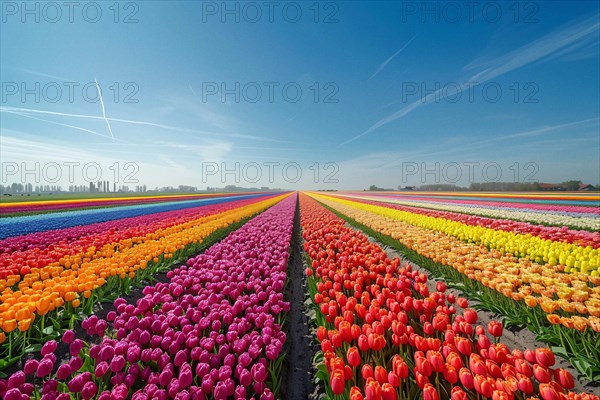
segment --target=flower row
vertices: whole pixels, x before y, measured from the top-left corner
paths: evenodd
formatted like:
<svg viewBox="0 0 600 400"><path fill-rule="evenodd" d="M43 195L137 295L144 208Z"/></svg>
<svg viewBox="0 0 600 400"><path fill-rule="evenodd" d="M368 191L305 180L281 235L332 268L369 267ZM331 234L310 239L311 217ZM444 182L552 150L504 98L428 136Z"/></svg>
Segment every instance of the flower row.
<svg viewBox="0 0 600 400"><path fill-rule="evenodd" d="M48 265L61 265L78 263L86 258L88 263L92 259L104 256L110 249L131 247L145 240L157 237L168 228L186 223L202 217L223 212L259 201L261 198L247 199L210 204L176 211L172 211L123 219L119 220L55 230L45 231L28 235L11 237L0 241L0 291L3 290L2 281L10 275L25 275L32 272L41 273L40 269ZM16 277L17 283L21 277Z"/></svg>
<svg viewBox="0 0 600 400"><path fill-rule="evenodd" d="M453 212L433 210L424 208L404 206L391 203L386 203L379 200L367 200L360 198L350 197L353 201L385 207L407 212L460 222L473 226L478 226L493 229L524 234L528 234L548 240L575 244L582 247L590 246L596 250L600 245L600 232L592 232L584 230L578 230L540 225L536 225L525 222L502 219L497 219ZM558 260L562 264L566 263L566 259L563 261Z"/></svg>
<svg viewBox="0 0 600 400"><path fill-rule="evenodd" d="M19 371L0 384L0 396L6 399L20 399L40 389L43 400L58 399L86 399L97 398L101 400L148 399L244 399L256 396L264 400L273 399L278 393L277 375L282 365L282 351L286 336L281 327L281 321L291 305L283 300L283 294L296 199L294 195L288 197L255 218L197 257L189 259L186 264L168 273L169 282L148 286L143 290L144 296L133 305L120 298L114 302L116 310L109 313L106 320L93 316L82 322L82 328L90 335L102 338L98 343L89 345L74 337L69 330L63 336L63 342L69 344L71 359L63 362L56 368L56 342L48 342L42 349L42 361L31 360Z"/></svg>
<svg viewBox="0 0 600 400"><path fill-rule="evenodd" d="M597 215L584 214L580 215L574 215L549 211L525 210L506 207L493 207L487 206L481 203L469 204L460 204L433 202L428 200L418 201L412 199L408 200L402 198L351 196L360 198L373 199L378 201L415 207L421 207L429 209L449 211L466 214L471 214L493 218L508 219L527 222L557 226L567 226L576 227L580 229L590 229L596 231L600 229L600 220Z"/></svg>
<svg viewBox="0 0 600 400"><path fill-rule="evenodd" d="M498 342L502 335L502 325L496 321L489 322L487 329L477 324L478 316L465 299L446 292L446 285L439 281L432 290L427 276L401 264L399 259L389 259L384 251L364 235L345 226L345 222L307 196L301 195L300 208L305 250L310 257L311 265L307 272L313 300L319 307L321 325L317 331L327 370L327 389L331 397L340 396L354 400L415 399L420 391L424 400L450 399L454 400L483 397L497 399L520 399L540 397L545 400L572 399L599 399L592 395L569 392L574 386L573 376L565 369L555 368L555 356L549 349L513 350Z"/></svg>
<svg viewBox="0 0 600 400"><path fill-rule="evenodd" d="M108 208L78 210L52 213L45 213L32 215L0 218L0 239L13 236L24 235L49 230L62 229L77 226L86 225L152 214L169 211L182 210L187 208L239 199L266 196L262 194L249 194L232 197L215 198L165 202L158 204L146 204L119 206Z"/></svg>
<svg viewBox="0 0 600 400"><path fill-rule="evenodd" d="M445 235L441 233L416 227L384 216L359 209L329 197L314 195L320 201L347 216L376 231L392 237L408 248L427 258L452 267L472 280L476 280L489 287L516 301L523 301L530 307L540 306L546 314L559 313L566 317L560 322L566 327L584 330L589 327L600 333L600 278L580 273L565 274L556 266L534 264L527 259L518 259L513 256L502 255L499 251L492 250Z"/></svg>
<svg viewBox="0 0 600 400"><path fill-rule="evenodd" d="M531 235L471 225L458 221L384 207L345 199L335 198L335 201L362 210L417 227L441 233L458 239L465 242L483 245L490 249L499 251L508 256L514 255L518 258L526 258L539 264L546 263L554 266L559 264L565 266L567 272L573 271L591 273L595 276L599 276L600 260L599 250L591 247L583 247L569 243L554 241Z"/></svg>
<svg viewBox="0 0 600 400"><path fill-rule="evenodd" d="M65 265L51 265L44 267L38 272L25 275L19 283L17 291L7 286L0 296L0 327L3 332L9 333L18 328L19 331L26 331L36 315L44 315L68 303L76 309L83 300L91 297L93 291L101 287L112 277L123 279L134 277L137 271L144 270L149 263L158 261L160 257L171 258L174 253L193 243L198 243L216 231L264 210L281 200L283 196L279 196L227 211L199 218L186 223L168 228L150 235L147 239L132 247L117 249L110 249L101 257L86 261L82 259L76 264L66 260ZM0 343L4 339L0 335Z"/></svg>

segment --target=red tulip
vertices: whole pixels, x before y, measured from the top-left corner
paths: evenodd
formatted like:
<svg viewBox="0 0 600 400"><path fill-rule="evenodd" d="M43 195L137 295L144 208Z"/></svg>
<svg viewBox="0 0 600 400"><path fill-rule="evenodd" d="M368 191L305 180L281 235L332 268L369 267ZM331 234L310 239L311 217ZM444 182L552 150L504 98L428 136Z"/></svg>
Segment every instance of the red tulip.
<svg viewBox="0 0 600 400"><path fill-rule="evenodd" d="M549 349L547 348L539 348L535 350L535 359L537 363L546 367L550 367L554 365L555 363L555 356L553 352Z"/></svg>
<svg viewBox="0 0 600 400"><path fill-rule="evenodd" d="M474 387L473 375L472 374L468 369L463 367L459 371L459 378L460 380L462 385L468 390L472 390Z"/></svg>
<svg viewBox="0 0 600 400"><path fill-rule="evenodd" d="M502 336L503 327L501 323L497 321L493 320L489 322L488 326L488 330L491 335L495 337L499 337Z"/></svg>
<svg viewBox="0 0 600 400"><path fill-rule="evenodd" d="M489 359L485 360L485 365L487 368L487 370L492 377L497 378L503 378L502 372L500 368L497 363Z"/></svg>
<svg viewBox="0 0 600 400"><path fill-rule="evenodd" d="M423 391L423 400L439 400L439 397L436 389L429 383L424 386Z"/></svg>
<svg viewBox="0 0 600 400"><path fill-rule="evenodd" d="M395 388L399 387L400 385L400 379L397 374L393 371L389 371L388 374L387 381Z"/></svg>
<svg viewBox="0 0 600 400"><path fill-rule="evenodd" d="M354 346L348 349L346 357L349 365L353 367L357 367L361 364L361 360L360 355L358 349Z"/></svg>
<svg viewBox="0 0 600 400"><path fill-rule="evenodd" d="M387 382L387 371L381 366L377 365L374 370L374 378L382 385Z"/></svg>
<svg viewBox="0 0 600 400"><path fill-rule="evenodd" d="M515 359L515 368L517 372L526 376L529 377L533 376L533 371L531 366L526 360L522 359Z"/></svg>
<svg viewBox="0 0 600 400"><path fill-rule="evenodd" d="M524 356L527 361L532 364L535 364L536 362L536 356L534 351L530 349L526 349L524 353Z"/></svg>
<svg viewBox="0 0 600 400"><path fill-rule="evenodd" d="M517 386L519 390L527 394L529 394L533 393L533 384L530 378L527 376L520 373L517 373Z"/></svg>
<svg viewBox="0 0 600 400"><path fill-rule="evenodd" d="M514 395L503 390L494 390L492 394L492 400L510 400L514 399Z"/></svg>
<svg viewBox="0 0 600 400"><path fill-rule="evenodd" d="M464 366L461 358L459 354L453 351L446 356L446 361L456 369L457 371Z"/></svg>
<svg viewBox="0 0 600 400"><path fill-rule="evenodd" d="M467 395L459 386L456 386L452 388L451 395L451 400L468 400L468 396Z"/></svg>
<svg viewBox="0 0 600 400"><path fill-rule="evenodd" d="M480 375L476 375L474 379L474 387L476 391L486 397L491 397L494 386L492 385L486 376Z"/></svg>
<svg viewBox="0 0 600 400"><path fill-rule="evenodd" d="M476 323L477 319L477 313L474 309L470 308L468 308L464 310L464 318L467 323L472 324Z"/></svg>
<svg viewBox="0 0 600 400"><path fill-rule="evenodd" d="M552 378L549 370L545 367L538 364L533 365L533 372L534 376L538 382L542 383L546 383L550 382Z"/></svg>
<svg viewBox="0 0 600 400"><path fill-rule="evenodd" d="M381 400L381 386L377 381L372 378L370 378L366 380L365 390L366 398L368 400Z"/></svg>
<svg viewBox="0 0 600 400"><path fill-rule="evenodd" d="M365 352L369 350L369 345L367 336L363 334L361 334L358 338L358 346L361 351Z"/></svg>
<svg viewBox="0 0 600 400"><path fill-rule="evenodd" d="M469 339L457 336L455 339L456 341L456 346L459 352L464 355L470 355L472 352L472 345L470 340Z"/></svg>
<svg viewBox="0 0 600 400"><path fill-rule="evenodd" d="M561 398L558 392L550 385L545 383L541 383L539 387L539 393L543 400L560 400Z"/></svg>
<svg viewBox="0 0 600 400"><path fill-rule="evenodd" d="M429 381L428 377L415 370L414 372L415 378L416 381L418 386L421 390L423 389L425 385L429 383Z"/></svg>
<svg viewBox="0 0 600 400"><path fill-rule="evenodd" d="M445 283L442 281L438 281L436 284L436 290L439 292L445 292L447 288Z"/></svg>
<svg viewBox="0 0 600 400"><path fill-rule="evenodd" d="M443 357L441 353L437 351L431 351L431 350L427 352L427 359L430 363L432 367L434 372L438 373L444 371L445 365Z"/></svg>
<svg viewBox="0 0 600 400"><path fill-rule="evenodd" d="M424 357L423 356L417 357L415 354L415 370L425 376L429 376L432 374L433 370L431 363Z"/></svg>
<svg viewBox="0 0 600 400"><path fill-rule="evenodd" d="M338 370L334 371L331 377L330 381L330 385L332 390L334 394L338 395L344 393L345 389L345 385L344 374Z"/></svg>
<svg viewBox="0 0 600 400"><path fill-rule="evenodd" d="M350 400L364 400L364 397L361 392L359 388L355 386L353 386L350 390Z"/></svg>
<svg viewBox="0 0 600 400"><path fill-rule="evenodd" d="M369 378L373 378L373 370L370 364L364 364L361 369L361 375L364 381L365 379L365 381Z"/></svg>
<svg viewBox="0 0 600 400"><path fill-rule="evenodd" d="M394 387L389 383L383 383L381 389L381 394L382 400L396 400L396 391Z"/></svg>
<svg viewBox="0 0 600 400"><path fill-rule="evenodd" d="M458 375L457 370L453 366L448 363L446 363L443 372L444 379L448 382L452 384L455 384L458 380Z"/></svg>
<svg viewBox="0 0 600 400"><path fill-rule="evenodd" d="M562 369L556 369L554 372L554 377L555 381L559 383L563 388L568 390L573 388L574 386L574 381L573 377L569 371Z"/></svg>

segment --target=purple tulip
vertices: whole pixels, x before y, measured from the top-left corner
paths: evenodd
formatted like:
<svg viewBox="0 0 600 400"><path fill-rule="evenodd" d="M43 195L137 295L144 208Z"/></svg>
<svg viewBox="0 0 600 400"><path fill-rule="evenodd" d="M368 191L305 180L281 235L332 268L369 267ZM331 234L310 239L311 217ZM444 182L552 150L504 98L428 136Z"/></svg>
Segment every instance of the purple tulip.
<svg viewBox="0 0 600 400"><path fill-rule="evenodd" d="M52 371L54 364L49 358L43 358L39 364L36 372L36 376L39 378L45 377L45 376L49 375Z"/></svg>
<svg viewBox="0 0 600 400"><path fill-rule="evenodd" d="M89 381L85 383L81 392L82 394L82 398L85 400L92 399L97 393L98 389L96 385L93 381Z"/></svg>
<svg viewBox="0 0 600 400"><path fill-rule="evenodd" d="M56 391L58 387L58 381L53 379L43 382L42 387L42 393L45 394L51 394L51 393Z"/></svg>
<svg viewBox="0 0 600 400"><path fill-rule="evenodd" d="M123 356L119 355L119 356L114 357L110 363L110 368L113 373L116 373L122 371L125 366L126 362L125 358Z"/></svg>
<svg viewBox="0 0 600 400"><path fill-rule="evenodd" d="M120 384L118 385L112 389L110 399L113 400L124 400L127 398L128 392L129 391L125 384Z"/></svg>
<svg viewBox="0 0 600 400"><path fill-rule="evenodd" d="M18 389L14 388L7 390L4 397L5 400L21 400L21 393Z"/></svg>
<svg viewBox="0 0 600 400"><path fill-rule="evenodd" d="M179 386L182 388L186 388L191 385L193 381L193 377L191 367L186 363L180 370L179 377L178 375L179 382Z"/></svg>
<svg viewBox="0 0 600 400"><path fill-rule="evenodd" d="M82 358L78 357L71 357L69 364L70 367L72 372L75 372L79 370L83 366L84 362L84 361Z"/></svg>
<svg viewBox="0 0 600 400"><path fill-rule="evenodd" d="M70 344L75 339L75 335L73 331L72 330L68 330L64 332L62 336L62 342L66 344Z"/></svg>
<svg viewBox="0 0 600 400"><path fill-rule="evenodd" d="M64 380L68 378L71 374L72 373L71 368L69 364L61 364L58 369L56 373L56 379L60 380Z"/></svg>
<svg viewBox="0 0 600 400"><path fill-rule="evenodd" d="M251 384L253 379L251 374L249 370L243 369L240 374L239 376L239 380L241 384L245 387L249 387Z"/></svg>
<svg viewBox="0 0 600 400"><path fill-rule="evenodd" d="M18 388L25 383L26 379L25 373L21 371L17 371L10 376L7 382L7 389L11 389Z"/></svg>
<svg viewBox="0 0 600 400"><path fill-rule="evenodd" d="M38 367L39 363L38 361L34 359L29 359L25 364L23 369L24 373L29 375L35 373Z"/></svg>
<svg viewBox="0 0 600 400"><path fill-rule="evenodd" d="M166 387L173 377L173 372L171 369L167 368L160 373L159 380L159 385L163 387Z"/></svg>
<svg viewBox="0 0 600 400"><path fill-rule="evenodd" d="M267 376L267 371L264 365L263 365L259 363L258 364L254 364L251 369L251 375L254 381L259 382L263 382L266 380Z"/></svg>
<svg viewBox="0 0 600 400"><path fill-rule="evenodd" d="M58 343L54 340L50 340L44 344L40 352L41 352L42 356L46 356L47 355L55 352L57 348Z"/></svg>
<svg viewBox="0 0 600 400"><path fill-rule="evenodd" d="M108 371L109 370L109 366L107 362L105 361L101 361L101 362L97 364L94 372L95 376L99 378L103 377Z"/></svg>

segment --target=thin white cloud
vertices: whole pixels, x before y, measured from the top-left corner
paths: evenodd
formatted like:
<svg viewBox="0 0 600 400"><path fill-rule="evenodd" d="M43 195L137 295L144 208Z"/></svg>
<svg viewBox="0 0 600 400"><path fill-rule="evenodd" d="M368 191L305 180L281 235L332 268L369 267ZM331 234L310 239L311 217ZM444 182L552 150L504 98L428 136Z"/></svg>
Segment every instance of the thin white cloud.
<svg viewBox="0 0 600 400"><path fill-rule="evenodd" d="M62 123L44 119L40 118L30 115L22 113L10 111L5 111L6 113L17 115L22 117L31 119L56 125L74 129L92 134L98 136L108 138L110 139L110 137L94 131L84 128L77 126Z"/></svg>
<svg viewBox="0 0 600 400"><path fill-rule="evenodd" d="M111 122L115 122L146 126L154 127L179 132L193 134L203 134L208 135L232 137L251 140L273 142L288 142L259 136L234 133L229 133L215 132L178 127L162 124L145 121L123 119L107 117L107 118L91 115L57 112L25 108L5 106L0 106L0 112L15 112L51 115L72 118L103 120L107 120Z"/></svg>
<svg viewBox="0 0 600 400"><path fill-rule="evenodd" d="M408 105L378 121L365 131L341 143L340 146L350 143L372 132L381 127L405 116L433 99L438 99L442 96L451 97L469 88L475 82L480 84L519 68L537 61L548 59L560 52L561 56L566 56L579 47L577 43L583 42L587 43L598 35L600 27L597 15L584 20L564 26L534 41L496 58L486 62L472 63L464 68L471 69L476 64L484 69L464 80L464 84L446 88L442 88Z"/></svg>
<svg viewBox="0 0 600 400"><path fill-rule="evenodd" d="M373 74L369 77L368 81L369 81L374 77L380 73L383 69L385 69L388 64L397 56L407 47L409 46L412 41L416 38L416 35L415 35L397 51L382 63L381 63Z"/></svg>
<svg viewBox="0 0 600 400"><path fill-rule="evenodd" d="M72 79L67 78L49 74L44 73L27 69L23 69L22 71L29 74L52 79L67 82L74 82L74 80Z"/></svg>
<svg viewBox="0 0 600 400"><path fill-rule="evenodd" d="M113 134L111 126L106 116L105 108L102 95L102 92L96 78L94 78L94 79L98 93L101 106L102 114L103 118L105 121L109 131L112 139L114 140L114 134Z"/></svg>

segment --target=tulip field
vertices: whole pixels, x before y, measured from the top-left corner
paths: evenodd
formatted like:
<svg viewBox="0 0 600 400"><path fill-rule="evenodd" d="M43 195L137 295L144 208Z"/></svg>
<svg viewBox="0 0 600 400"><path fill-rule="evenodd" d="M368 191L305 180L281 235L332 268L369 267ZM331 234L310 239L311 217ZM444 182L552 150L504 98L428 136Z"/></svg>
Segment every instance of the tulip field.
<svg viewBox="0 0 600 400"><path fill-rule="evenodd" d="M9 400L128 399L344 399L359 400L600 399L600 196L590 193L291 192L150 196L0 202L0 398ZM309 368L294 364L298 356L311 358Z"/></svg>

